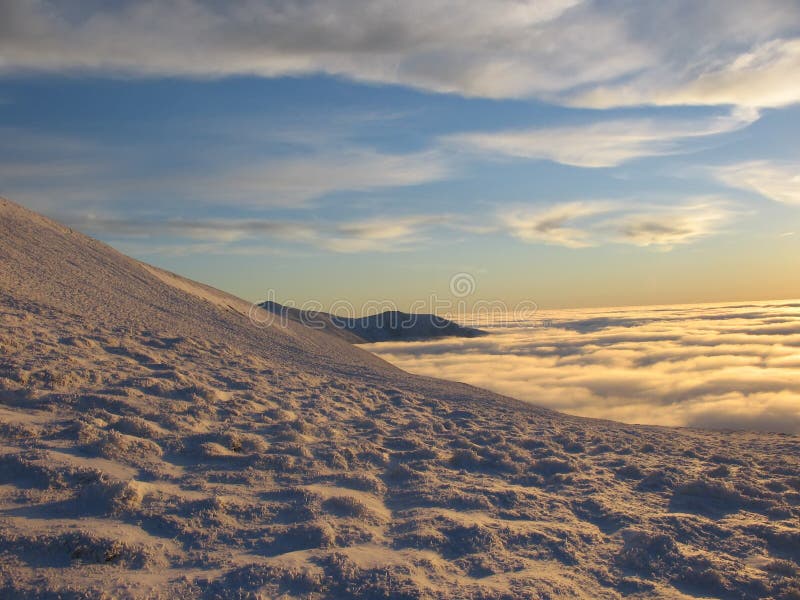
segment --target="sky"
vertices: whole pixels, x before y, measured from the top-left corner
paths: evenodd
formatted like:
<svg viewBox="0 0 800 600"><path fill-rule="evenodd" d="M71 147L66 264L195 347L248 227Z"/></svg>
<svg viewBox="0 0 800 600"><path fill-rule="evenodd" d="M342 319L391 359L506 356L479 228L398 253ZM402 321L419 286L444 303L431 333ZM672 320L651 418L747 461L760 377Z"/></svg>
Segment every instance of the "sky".
<svg viewBox="0 0 800 600"><path fill-rule="evenodd" d="M460 273L470 277L469 301L533 302L547 308L800 298L800 4L796 1L735 2L570 0L456 2L436 0L356 2L350 0L66 2L4 0L0 10L0 194L63 221L138 258L256 301L273 295L279 302L363 303L390 300L405 310L434 295L464 299L450 285Z"/></svg>

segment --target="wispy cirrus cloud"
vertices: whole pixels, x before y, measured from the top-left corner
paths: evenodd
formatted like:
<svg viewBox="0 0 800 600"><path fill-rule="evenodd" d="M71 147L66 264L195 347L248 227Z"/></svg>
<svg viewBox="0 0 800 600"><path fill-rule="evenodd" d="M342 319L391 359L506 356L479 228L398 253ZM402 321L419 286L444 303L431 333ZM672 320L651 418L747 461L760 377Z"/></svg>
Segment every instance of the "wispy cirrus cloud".
<svg viewBox="0 0 800 600"><path fill-rule="evenodd" d="M510 234L517 238L527 242L538 242L576 248L594 245L591 234L591 224L586 224L586 220L601 214L606 214L614 210L615 204L600 202L568 202L537 209L517 209L502 213L499 218Z"/></svg>
<svg viewBox="0 0 800 600"><path fill-rule="evenodd" d="M629 213L604 223L603 228L612 231L611 240L641 246L654 246L663 249L669 249L676 245L688 244L717 233L735 216L735 212L729 208L728 203L712 198L700 198L675 206L653 206L641 209L633 209Z"/></svg>
<svg viewBox="0 0 800 600"><path fill-rule="evenodd" d="M47 206L47 196L76 197L76 204L105 206L117 195L135 191L153 197L171 195L175 204L189 202L193 205L220 206L307 208L326 195L341 192L363 192L415 186L451 178L456 169L443 154L435 149L411 153L388 153L369 148L343 144L333 148L326 145L308 148L301 154L263 158L247 158L236 164L193 165L189 154L187 161L190 167L181 167L144 178L137 170L137 161L143 158L119 157L119 149L98 147L77 152L56 144L38 158L0 160L0 192L9 196L34 200L34 205Z"/></svg>
<svg viewBox="0 0 800 600"><path fill-rule="evenodd" d="M635 203L601 201L565 202L534 208L517 207L500 209L493 218L438 213L398 214L367 218L293 219L249 218L169 218L112 216L89 213L59 213L58 218L76 228L114 242L146 242L136 253L153 253L148 248L158 248L161 253L171 243L180 254L207 252L238 254L271 242L286 246L303 246L339 253L382 252L401 252L435 245L446 231L468 232L474 235L505 233L526 243L540 243L571 248L582 248L611 243L622 243L668 250L677 245L687 244L714 234L736 214L723 201L712 198L697 198L694 202L675 205L639 205Z"/></svg>
<svg viewBox="0 0 800 600"><path fill-rule="evenodd" d="M277 158L233 168L206 180L202 177L192 182L192 186L206 191L214 190L242 203L265 206L301 206L308 202L337 191L366 191L418 185L447 178L451 175L451 168L439 152L429 151L407 154L388 154L365 148L345 148L317 151L299 157Z"/></svg>
<svg viewBox="0 0 800 600"><path fill-rule="evenodd" d="M564 35L562 43L571 49L565 60L550 51L552 62L538 65L523 55L555 39L555 33L541 27L581 4L581 0L549 0L533 3L494 1L475 6L449 1L376 2L367 7L351 0L297 3L282 1L221 5L195 0L180 2L122 2L88 9L42 1L5 3L2 52L6 69L89 69L158 75L219 76L235 74L253 74L270 77L308 73L326 73L361 80L398 83L439 91L454 91L471 95L522 95L529 85L512 75L526 73L536 86L555 87L563 85L553 62L571 63L592 52L578 35ZM608 23L605 43L594 42L610 50L613 35L622 33ZM594 65L590 70L621 74L625 69ZM591 73L576 72L571 79L581 84ZM543 38L538 43L524 40L526 35Z"/></svg>
<svg viewBox="0 0 800 600"><path fill-rule="evenodd" d="M695 72L664 81L651 74L635 79L631 82L619 85L601 86L575 96L570 103L576 106L603 108L646 104L665 105L721 105L730 104L755 107L781 107L800 102L800 88L795 82L797 73L800 69L800 38L770 40L728 57L727 61L710 61L705 65L693 65Z"/></svg>
<svg viewBox="0 0 800 600"><path fill-rule="evenodd" d="M751 161L719 167L712 169L714 176L723 183L732 187L754 192L766 198L779 202L795 205L800 205L800 163L794 162Z"/></svg>
<svg viewBox="0 0 800 600"><path fill-rule="evenodd" d="M83 216L63 216L64 221L78 229L113 241L126 243L147 242L136 247L139 254L149 252L180 254L203 253L246 253L250 248L258 252L269 242L280 242L285 245L304 245L339 253L374 252L395 252L407 250L426 239L426 231L449 221L448 217L431 215L389 217L346 221L309 221L250 218L157 219L114 217L104 217L90 214Z"/></svg>
<svg viewBox="0 0 800 600"><path fill-rule="evenodd" d="M479 153L486 157L508 157L528 159L545 159L564 164L582 167L612 167L637 158L672 154L685 151L687 142L711 136L733 132L748 126L758 120L759 112L753 109L735 109L730 114L706 119L655 119L649 118L605 120L580 126L548 127L520 130L463 133L449 136L443 139L445 144Z"/></svg>
<svg viewBox="0 0 800 600"><path fill-rule="evenodd" d="M169 2L62 3L46 0L13 0L2 3L0 49L3 70L123 72L129 74L211 77L246 74L270 77L315 73L324 73L364 81L399 84L433 91L497 98L524 97L602 107L638 104L732 104L752 106L777 106L799 101L800 93L790 77L797 69L800 8L791 0L762 0L756 3L707 2L633 3L616 0L541 0L534 2L495 0L471 4L450 0L363 3L352 0L316 0L300 3L279 0L225 4L196 0Z"/></svg>
<svg viewBox="0 0 800 600"><path fill-rule="evenodd" d="M171 172L143 180L134 173L119 175L111 163L90 161L93 152L108 156L104 149L59 138L51 143L33 136L34 145L52 148L44 161L0 161L0 175L5 173L3 193L15 196L15 185L22 191L19 197L40 196L48 213L107 239L155 239L170 236L186 251L240 252L260 239L291 243L339 253L404 251L435 243L434 228L453 230L477 236L500 232L525 242L579 248L611 243L622 243L667 249L714 235L736 215L720 198L689 198L655 201L644 198L620 198L613 201L592 200L501 206L491 218L471 210L457 217L419 208L411 215L394 210L377 220L361 217L351 211L321 221L304 216L270 218L270 213L319 206L326 195L394 189L458 177L465 166L440 147L404 154L392 154L365 147L335 144L323 136L305 141L301 155L251 159L243 164L222 164L208 170L192 169L192 173ZM206 214L215 208L255 214L253 218L183 218L179 215ZM134 191L140 196L159 198L169 193L175 198L168 211L153 201L132 204L127 194ZM705 133L725 130L748 117L733 114L706 128ZM692 126L684 122L681 134L691 135ZM119 204L108 201L116 194L123 194ZM67 154L77 154L79 161L66 160ZM95 177L94 185L86 185L86 178ZM162 242L150 248L167 247Z"/></svg>
<svg viewBox="0 0 800 600"><path fill-rule="evenodd" d="M47 162L21 161L0 162L0 179L7 185L13 185L18 182L25 182L34 179L40 181L44 179L60 183L72 178L96 174L98 170L97 166L82 162L66 160L56 160Z"/></svg>
<svg viewBox="0 0 800 600"><path fill-rule="evenodd" d="M666 250L676 245L688 244L716 233L736 215L725 200L714 198L694 198L675 204L656 204L631 201L592 201L559 203L537 208L518 208L500 212L498 219L501 225L509 234L525 242L550 244L574 248L581 248L610 243L624 243L639 246L651 246Z"/></svg>
<svg viewBox="0 0 800 600"><path fill-rule="evenodd" d="M94 214L83 216L68 215L62 218L71 226L89 232L124 238L156 238L164 236L213 243L230 243L263 236L274 236L289 239L305 238L313 236L315 232L313 228L300 222L263 219L216 219L212 218L198 219L157 219L98 216Z"/></svg>
<svg viewBox="0 0 800 600"><path fill-rule="evenodd" d="M418 244L426 241L425 232L431 228L446 224L449 220L446 216L432 215L388 217L350 222L337 225L332 235L321 242L324 248L337 252L350 253L368 251L399 251L411 249Z"/></svg>

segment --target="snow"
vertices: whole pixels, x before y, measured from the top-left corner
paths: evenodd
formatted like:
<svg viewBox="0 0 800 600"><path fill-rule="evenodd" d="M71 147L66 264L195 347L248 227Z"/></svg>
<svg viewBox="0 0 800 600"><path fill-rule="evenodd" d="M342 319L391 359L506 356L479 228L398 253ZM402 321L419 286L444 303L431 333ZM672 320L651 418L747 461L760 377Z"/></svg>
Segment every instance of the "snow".
<svg viewBox="0 0 800 600"><path fill-rule="evenodd" d="M245 314L246 301L138 262L94 240L4 200L0 208L0 597L419 598L682 598L793 598L800 592L800 462L797 436L635 426L563 415L473 387L408 374L330 332L293 323L256 328Z"/></svg>

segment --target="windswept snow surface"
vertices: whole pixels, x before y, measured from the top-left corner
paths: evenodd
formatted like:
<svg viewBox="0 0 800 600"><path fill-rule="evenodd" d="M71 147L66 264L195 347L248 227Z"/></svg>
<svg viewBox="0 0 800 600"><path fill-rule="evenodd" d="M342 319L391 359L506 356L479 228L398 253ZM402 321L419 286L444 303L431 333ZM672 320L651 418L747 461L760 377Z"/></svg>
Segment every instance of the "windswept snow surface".
<svg viewBox="0 0 800 600"><path fill-rule="evenodd" d="M248 304L219 291L142 264L80 234L6 201L0 205L0 597L327 598L682 598L797 598L800 593L800 465L798 437L634 426L562 415L468 386L407 374L335 335L296 324L255 327L247 316Z"/></svg>

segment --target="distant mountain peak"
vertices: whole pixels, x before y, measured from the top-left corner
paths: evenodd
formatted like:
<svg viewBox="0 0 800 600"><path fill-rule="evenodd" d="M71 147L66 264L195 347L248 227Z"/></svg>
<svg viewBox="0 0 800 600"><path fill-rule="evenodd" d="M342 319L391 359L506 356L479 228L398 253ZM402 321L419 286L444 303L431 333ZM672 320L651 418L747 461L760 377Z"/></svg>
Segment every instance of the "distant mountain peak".
<svg viewBox="0 0 800 600"><path fill-rule="evenodd" d="M356 339L351 341L355 343L401 340L410 341L432 339L442 337L465 337L470 338L486 335L485 331L460 325L455 322L435 314L415 313L407 313L396 310L387 310L381 313L360 317L344 317L323 312L304 311L269 300L259 304L262 308L289 320L302 323L313 328L333 328L352 334Z"/></svg>

